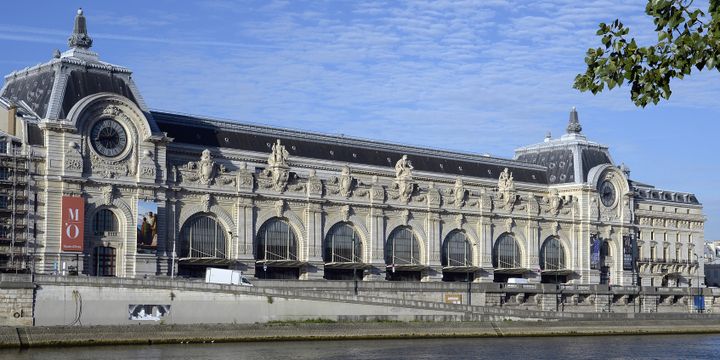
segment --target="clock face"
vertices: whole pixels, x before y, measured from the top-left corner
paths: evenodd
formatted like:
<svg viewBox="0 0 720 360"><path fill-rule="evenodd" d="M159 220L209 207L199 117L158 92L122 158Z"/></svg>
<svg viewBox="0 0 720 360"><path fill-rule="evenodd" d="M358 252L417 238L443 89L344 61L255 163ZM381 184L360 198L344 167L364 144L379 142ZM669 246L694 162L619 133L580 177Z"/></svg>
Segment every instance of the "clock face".
<svg viewBox="0 0 720 360"><path fill-rule="evenodd" d="M602 202L604 206L608 207L612 206L615 202L616 196L616 190L614 185L610 181L604 180L600 185L599 190L599 194Z"/></svg>
<svg viewBox="0 0 720 360"><path fill-rule="evenodd" d="M128 143L127 134L123 126L116 121L111 119L104 119L97 122L93 127L91 131L91 142L94 149L100 154L107 157L115 157L121 154L125 149Z"/></svg>

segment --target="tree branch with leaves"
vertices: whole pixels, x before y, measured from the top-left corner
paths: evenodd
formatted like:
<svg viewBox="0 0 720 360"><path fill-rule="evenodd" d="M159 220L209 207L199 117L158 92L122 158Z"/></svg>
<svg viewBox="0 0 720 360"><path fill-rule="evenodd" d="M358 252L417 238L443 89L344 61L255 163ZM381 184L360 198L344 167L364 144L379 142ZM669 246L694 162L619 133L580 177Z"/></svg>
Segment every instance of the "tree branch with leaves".
<svg viewBox="0 0 720 360"><path fill-rule="evenodd" d="M647 46L639 46L634 38L627 38L631 30L618 19L610 24L600 23L597 35L601 37L602 46L588 49L585 59L587 68L584 74L577 74L573 87L581 91L590 91L594 94L621 86L626 83L630 86L630 98L636 105L644 107L650 103L656 104L662 99L669 99L671 95L670 82L673 78L682 79L695 69L699 71L706 69L720 71L720 0L710 0L707 12L692 5L694 0L648 0L645 13L653 18L657 34L657 43Z"/></svg>

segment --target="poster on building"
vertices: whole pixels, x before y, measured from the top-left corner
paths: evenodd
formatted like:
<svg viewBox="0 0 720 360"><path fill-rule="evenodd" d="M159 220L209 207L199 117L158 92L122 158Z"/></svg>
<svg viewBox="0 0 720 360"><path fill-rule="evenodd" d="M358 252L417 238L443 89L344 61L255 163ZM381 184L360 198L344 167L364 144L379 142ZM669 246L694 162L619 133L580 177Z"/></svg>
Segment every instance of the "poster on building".
<svg viewBox="0 0 720 360"><path fill-rule="evenodd" d="M61 208L62 214L61 219L62 223L61 246L61 251L76 252L82 252L84 241L84 200L82 197L68 196L63 196Z"/></svg>
<svg viewBox="0 0 720 360"><path fill-rule="evenodd" d="M137 230L137 247L139 252L154 251L157 247L157 216L158 204L152 201L138 200L138 207Z"/></svg>
<svg viewBox="0 0 720 360"><path fill-rule="evenodd" d="M633 253L634 255L632 237L626 234L623 238L623 270L633 270Z"/></svg>
<svg viewBox="0 0 720 360"><path fill-rule="evenodd" d="M154 304L150 305L144 304L131 304L128 306L129 320L144 321L158 321L162 320L169 314L171 305L160 305Z"/></svg>
<svg viewBox="0 0 720 360"><path fill-rule="evenodd" d="M601 240L595 235L591 235L590 242L590 268L595 270L599 269L600 265L600 256Z"/></svg>

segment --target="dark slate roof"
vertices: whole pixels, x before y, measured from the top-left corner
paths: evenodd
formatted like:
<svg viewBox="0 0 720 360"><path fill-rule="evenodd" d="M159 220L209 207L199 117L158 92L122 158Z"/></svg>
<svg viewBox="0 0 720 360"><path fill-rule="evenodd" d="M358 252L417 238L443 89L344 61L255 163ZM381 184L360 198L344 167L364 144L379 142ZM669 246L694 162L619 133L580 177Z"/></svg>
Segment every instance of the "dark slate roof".
<svg viewBox="0 0 720 360"><path fill-rule="evenodd" d="M393 167L403 155L407 155L416 170L452 175L482 178L496 180L505 167L512 171L515 181L540 184L547 184L547 170L542 167L525 164L512 160L487 157L479 155L429 149L334 136L315 134L298 131L220 121L185 115L153 111L152 114L161 131L165 132L176 142L210 147L229 148L266 153L270 153L272 145L278 138L292 156L384 167Z"/></svg>
<svg viewBox="0 0 720 360"><path fill-rule="evenodd" d="M25 101L32 110L41 117L46 117L55 77L55 71L51 68L47 67L38 72L17 78L18 79L10 78L1 96L17 103Z"/></svg>
<svg viewBox="0 0 720 360"><path fill-rule="evenodd" d="M549 184L571 183L575 181L574 176L574 172L575 170L572 150L568 149L553 149L540 152L535 152L520 154L516 160L548 167L548 180Z"/></svg>
<svg viewBox="0 0 720 360"><path fill-rule="evenodd" d="M587 181L588 174L591 169L598 165L605 164L613 164L605 152L595 149L590 149L586 148L582 150L581 159L583 166L583 181Z"/></svg>
<svg viewBox="0 0 720 360"><path fill-rule="evenodd" d="M64 118L78 101L88 96L103 92L107 92L121 95L131 100L137 105L137 102L132 92L123 79L113 76L112 73L102 72L96 72L84 70L74 70L71 71L66 84L62 105L62 112L59 118Z"/></svg>

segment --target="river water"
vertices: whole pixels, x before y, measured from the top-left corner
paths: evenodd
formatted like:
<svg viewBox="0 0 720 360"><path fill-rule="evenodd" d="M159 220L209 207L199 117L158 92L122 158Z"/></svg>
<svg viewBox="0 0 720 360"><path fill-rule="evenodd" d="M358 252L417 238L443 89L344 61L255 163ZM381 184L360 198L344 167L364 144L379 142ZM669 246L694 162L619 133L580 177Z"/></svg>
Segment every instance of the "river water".
<svg viewBox="0 0 720 360"><path fill-rule="evenodd" d="M288 359L292 360L315 359L430 359L434 360L481 359L720 359L720 334L707 335L672 335L565 337L499 338L388 340L323 341L201 344L83 347L51 349L0 350L0 359L41 359L45 360L66 359L80 360L85 359L123 360L144 359L242 359L271 360Z"/></svg>

